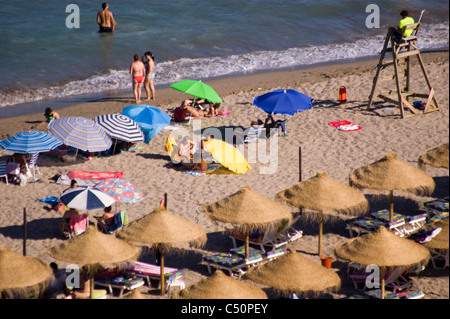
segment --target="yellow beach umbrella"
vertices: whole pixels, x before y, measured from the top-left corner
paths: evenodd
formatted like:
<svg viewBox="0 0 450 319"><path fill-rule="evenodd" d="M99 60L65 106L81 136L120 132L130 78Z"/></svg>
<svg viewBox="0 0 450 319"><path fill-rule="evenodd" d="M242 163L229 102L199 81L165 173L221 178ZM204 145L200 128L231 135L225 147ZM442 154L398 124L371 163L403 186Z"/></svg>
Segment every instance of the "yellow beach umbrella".
<svg viewBox="0 0 450 319"><path fill-rule="evenodd" d="M224 141L215 139L210 140L205 142L205 146L211 154L221 165L234 172L238 174L242 174L247 172L251 168L247 161L240 151L230 144Z"/></svg>

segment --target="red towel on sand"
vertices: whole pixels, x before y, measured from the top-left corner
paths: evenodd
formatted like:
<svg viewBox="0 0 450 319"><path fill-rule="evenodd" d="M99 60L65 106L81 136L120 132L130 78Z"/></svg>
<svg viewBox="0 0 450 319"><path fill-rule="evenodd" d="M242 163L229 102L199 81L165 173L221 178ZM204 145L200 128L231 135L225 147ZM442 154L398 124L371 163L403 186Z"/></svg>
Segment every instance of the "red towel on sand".
<svg viewBox="0 0 450 319"><path fill-rule="evenodd" d="M120 178L124 176L124 173L120 172L107 172L109 171L101 172L96 172L77 170L73 170L69 172L67 176L70 178L84 179L97 180L102 180L114 178Z"/></svg>
<svg viewBox="0 0 450 319"><path fill-rule="evenodd" d="M341 121L329 122L328 124L342 131L357 131L363 128L351 122L344 120Z"/></svg>

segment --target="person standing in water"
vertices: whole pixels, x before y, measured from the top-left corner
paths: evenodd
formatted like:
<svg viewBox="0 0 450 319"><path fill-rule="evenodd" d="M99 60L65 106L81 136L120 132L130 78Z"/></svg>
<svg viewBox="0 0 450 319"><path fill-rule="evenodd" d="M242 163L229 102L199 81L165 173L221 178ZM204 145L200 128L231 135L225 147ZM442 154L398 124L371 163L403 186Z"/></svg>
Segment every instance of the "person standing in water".
<svg viewBox="0 0 450 319"><path fill-rule="evenodd" d="M108 3L103 3L102 6L103 10L98 12L97 17L97 23L99 26L99 32L112 32L114 29L115 31L116 23L112 12L108 10L109 6Z"/></svg>
<svg viewBox="0 0 450 319"><path fill-rule="evenodd" d="M151 99L152 100L156 99L155 98L155 89L154 84L155 72L154 67L155 69L155 64L154 57L151 52L146 52L144 55L147 60L143 61L145 66L146 74L144 84L144 88L146 92L147 96L145 100L147 101ZM151 96L150 94L151 91Z"/></svg>
<svg viewBox="0 0 450 319"><path fill-rule="evenodd" d="M144 64L140 61L140 57L137 53L134 56L134 62L131 64L130 69L130 73L132 76L133 93L134 95L136 104L137 104L141 103L141 93L142 85L146 73Z"/></svg>

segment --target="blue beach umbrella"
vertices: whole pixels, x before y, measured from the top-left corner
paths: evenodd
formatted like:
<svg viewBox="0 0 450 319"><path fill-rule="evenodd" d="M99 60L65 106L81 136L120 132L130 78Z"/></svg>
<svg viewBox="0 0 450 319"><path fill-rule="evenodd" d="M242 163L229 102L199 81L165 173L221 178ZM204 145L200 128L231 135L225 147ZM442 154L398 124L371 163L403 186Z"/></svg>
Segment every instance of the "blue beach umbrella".
<svg viewBox="0 0 450 319"><path fill-rule="evenodd" d="M37 131L28 131L26 132L22 132L15 135L4 140L0 141L0 148L10 152L22 154L30 153L34 153L47 152L57 147L63 143L45 132Z"/></svg>
<svg viewBox="0 0 450 319"><path fill-rule="evenodd" d="M90 210L101 209L112 205L115 201L115 199L101 190L93 187L82 186L69 190L65 192L61 195L60 199L67 207L79 210Z"/></svg>
<svg viewBox="0 0 450 319"><path fill-rule="evenodd" d="M144 134L144 142L147 143L169 124L171 120L171 116L165 112L159 109L154 106L146 105L131 105L123 109L122 114L127 116L136 122L137 122Z"/></svg>
<svg viewBox="0 0 450 319"><path fill-rule="evenodd" d="M308 109L312 108L313 99L301 93L291 89L278 89L261 95L254 98L253 104L270 114L282 114L293 115L298 112L301 112Z"/></svg>
<svg viewBox="0 0 450 319"><path fill-rule="evenodd" d="M71 146L84 151L95 152L105 151L111 147L112 143L111 138L103 128L93 121L82 117L67 117L59 119L55 119L50 122L48 126L49 133L57 139L64 143L66 145Z"/></svg>

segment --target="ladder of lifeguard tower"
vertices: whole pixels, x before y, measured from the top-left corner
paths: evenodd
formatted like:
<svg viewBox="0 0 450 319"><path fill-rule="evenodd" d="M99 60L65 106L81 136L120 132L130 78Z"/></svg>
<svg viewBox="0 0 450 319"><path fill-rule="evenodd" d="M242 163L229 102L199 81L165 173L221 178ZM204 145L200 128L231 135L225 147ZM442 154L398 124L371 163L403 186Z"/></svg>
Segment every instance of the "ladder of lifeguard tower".
<svg viewBox="0 0 450 319"><path fill-rule="evenodd" d="M398 44L394 39L394 30L390 28L385 39L379 62L377 68L368 102L367 111L371 108L374 100L377 82L391 79L395 80L396 86L396 90L391 90L377 95L386 102L394 103L399 106L402 118L420 114L424 114L436 111L440 111L435 95L434 89L432 87L426 72L419 48L417 46L417 32L420 26L420 22L415 24L407 25L403 31L412 29L413 31L410 36L402 38ZM417 56L419 64L429 91L429 94L421 94L410 91L410 82L411 60L412 56ZM425 99L425 105L423 111L417 108L408 100L411 98L418 98ZM394 75L383 79L379 79L381 71L392 65L394 68ZM401 77L399 70L404 66L404 77L406 81L404 88L402 90L400 81ZM386 53L392 52L392 61L385 62ZM411 112L407 115L405 112L405 108Z"/></svg>

